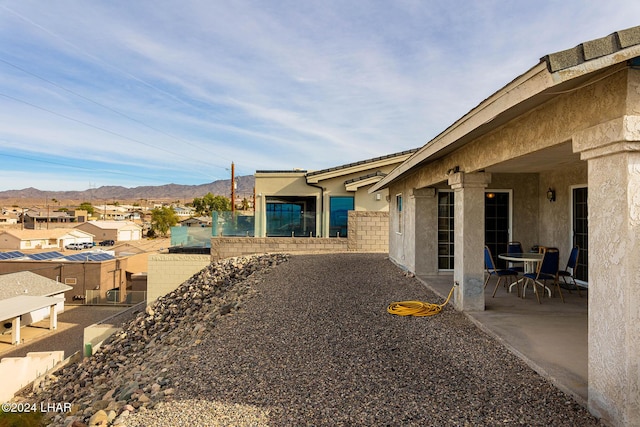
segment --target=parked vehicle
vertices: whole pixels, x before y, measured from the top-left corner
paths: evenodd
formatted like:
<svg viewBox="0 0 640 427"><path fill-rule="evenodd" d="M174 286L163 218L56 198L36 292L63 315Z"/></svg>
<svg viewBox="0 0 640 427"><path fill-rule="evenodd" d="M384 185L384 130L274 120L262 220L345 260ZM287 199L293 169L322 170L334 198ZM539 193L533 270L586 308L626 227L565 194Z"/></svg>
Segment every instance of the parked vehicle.
<svg viewBox="0 0 640 427"><path fill-rule="evenodd" d="M104 240L99 243L100 246L113 246L115 244L114 240Z"/></svg>
<svg viewBox="0 0 640 427"><path fill-rule="evenodd" d="M80 250L84 249L84 244L82 243L70 243L65 246L65 249L72 250Z"/></svg>
<svg viewBox="0 0 640 427"><path fill-rule="evenodd" d="M83 242L82 244L85 249L94 247L95 245L95 243L93 242Z"/></svg>

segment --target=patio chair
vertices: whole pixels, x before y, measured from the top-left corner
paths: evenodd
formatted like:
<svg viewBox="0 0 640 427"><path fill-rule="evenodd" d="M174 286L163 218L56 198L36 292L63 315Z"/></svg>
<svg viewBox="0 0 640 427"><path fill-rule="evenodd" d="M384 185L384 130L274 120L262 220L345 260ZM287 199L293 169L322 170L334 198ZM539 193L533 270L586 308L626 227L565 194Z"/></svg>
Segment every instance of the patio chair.
<svg viewBox="0 0 640 427"><path fill-rule="evenodd" d="M541 285L542 289L543 297L547 281L552 280L564 304L564 300L559 283L558 277L559 263L559 251L557 248L547 247L541 247L541 251L543 251L544 256L542 260L538 265L536 272L524 274L525 280L525 287L530 280L531 280L538 302L541 303L539 292L537 287Z"/></svg>
<svg viewBox="0 0 640 427"><path fill-rule="evenodd" d="M497 289L501 282L503 278L511 276L516 282L518 273L516 271L509 269L496 269L495 265L490 249L486 246L484 247L485 269L488 274L484 284L485 289L490 279L494 275L498 277L492 296L495 297ZM520 290L518 286L518 296L520 296Z"/></svg>
<svg viewBox="0 0 640 427"><path fill-rule="evenodd" d="M582 296L580 287L577 283L575 279L574 274L578 259L579 253L579 247L575 245L572 249L566 265L565 270L558 271L558 274L566 285L572 284L566 280L568 277L577 290L580 297ZM568 288L570 293L571 293L571 288Z"/></svg>
<svg viewBox="0 0 640 427"><path fill-rule="evenodd" d="M523 253L523 250L521 242L516 241L508 242L507 251L508 254L517 253ZM517 272L521 274L524 272L524 263L516 263L510 262L508 266L509 269Z"/></svg>

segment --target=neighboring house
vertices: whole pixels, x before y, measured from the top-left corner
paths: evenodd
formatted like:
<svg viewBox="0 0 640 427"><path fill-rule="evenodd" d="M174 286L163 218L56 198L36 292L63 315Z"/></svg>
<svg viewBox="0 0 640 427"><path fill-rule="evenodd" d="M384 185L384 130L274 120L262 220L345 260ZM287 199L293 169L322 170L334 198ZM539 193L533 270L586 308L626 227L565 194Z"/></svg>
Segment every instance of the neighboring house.
<svg viewBox="0 0 640 427"><path fill-rule="evenodd" d="M56 251L25 253L17 251L0 252L0 275L30 271L37 271L38 275L67 285L65 292L66 303L77 304L92 304L124 302L129 303L144 300L144 295L130 293L133 282L132 276L140 271L131 271L129 264L131 257L116 257L112 251L93 250L68 253L63 253Z"/></svg>
<svg viewBox="0 0 640 427"><path fill-rule="evenodd" d="M18 224L18 216L13 213L7 212L0 215L0 226L3 225L13 225Z"/></svg>
<svg viewBox="0 0 640 427"><path fill-rule="evenodd" d="M96 241L110 240L119 241L125 241L140 240L142 237L142 227L130 221L89 221L77 226L76 228L92 234L95 236Z"/></svg>
<svg viewBox="0 0 640 427"><path fill-rule="evenodd" d="M28 271L15 272L17 273L0 274L0 301L7 300L20 296L51 297L61 299L56 304L55 309L56 313L64 312L65 292L73 289L72 288L59 282ZM28 325L39 321L49 317L50 311L49 307L44 307L37 310L23 314L21 320L22 325ZM7 329L4 324L0 324L0 333ZM0 319L6 320L1 312L0 313Z"/></svg>
<svg viewBox="0 0 640 427"><path fill-rule="evenodd" d="M176 215L180 218L188 218L195 214L195 210L193 209L188 207L178 206L172 206L172 208Z"/></svg>
<svg viewBox="0 0 640 427"><path fill-rule="evenodd" d="M388 211L388 191L383 189L373 194L368 194L367 190L413 154L415 149L318 171L295 170L287 171L256 171L255 176L256 201L255 212L255 237L348 237L348 211Z"/></svg>
<svg viewBox="0 0 640 427"><path fill-rule="evenodd" d="M178 225L185 227L211 227L212 223L212 216L200 216L198 217L193 217L180 221Z"/></svg>
<svg viewBox="0 0 640 427"><path fill-rule="evenodd" d="M62 211L55 211L50 208L46 209L36 208L31 208L22 215L21 221L26 229L41 229L62 228L73 227L74 224L83 222L88 219L88 212L80 210Z"/></svg>
<svg viewBox="0 0 640 427"><path fill-rule="evenodd" d="M56 228L52 229L20 230L11 229L0 231L0 249L21 250L50 249L64 249L65 246L71 243L89 243L93 242L94 235L75 228Z"/></svg>
<svg viewBox="0 0 640 427"><path fill-rule="evenodd" d="M483 246L490 245L496 255L505 251L508 240L520 241L526 250L535 245L559 247L562 268L573 245L581 247L575 275L589 289L588 400L589 410L608 424L624 426L640 425L640 379L638 363L640 351L639 290L640 255L640 27L635 27L544 57L540 62L472 109L371 188L372 195L387 189L391 195L389 258L419 276L453 270L456 287L454 306L461 311L485 310Z"/></svg>

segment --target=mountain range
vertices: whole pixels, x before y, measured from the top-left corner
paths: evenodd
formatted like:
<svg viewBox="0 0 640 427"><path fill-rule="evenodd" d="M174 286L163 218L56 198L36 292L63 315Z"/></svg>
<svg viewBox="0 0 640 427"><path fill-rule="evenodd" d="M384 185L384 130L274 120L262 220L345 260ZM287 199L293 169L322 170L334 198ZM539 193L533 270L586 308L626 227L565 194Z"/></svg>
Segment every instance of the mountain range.
<svg viewBox="0 0 640 427"><path fill-rule="evenodd" d="M227 179L199 185L187 185L169 184L157 186L142 186L130 188L119 186L103 186L80 191L44 191L32 187L19 190L0 191L0 200L25 200L42 201L55 199L59 201L95 201L99 200L126 201L137 201L141 200L156 201L163 201L167 200L174 201L189 202L198 197L202 197L210 192L215 195L223 195L230 198L231 188L231 179ZM254 175L235 177L237 183L236 196L249 198L253 197L253 190L255 183Z"/></svg>

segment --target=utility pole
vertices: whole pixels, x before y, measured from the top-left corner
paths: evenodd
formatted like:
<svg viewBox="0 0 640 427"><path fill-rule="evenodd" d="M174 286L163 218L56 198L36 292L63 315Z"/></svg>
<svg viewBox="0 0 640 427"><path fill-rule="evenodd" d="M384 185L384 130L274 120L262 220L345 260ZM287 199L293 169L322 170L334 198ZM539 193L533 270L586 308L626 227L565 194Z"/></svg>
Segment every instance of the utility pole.
<svg viewBox="0 0 640 427"><path fill-rule="evenodd" d="M234 172L234 164L232 161L231 168L231 209L232 213L235 213L235 188L236 186Z"/></svg>

